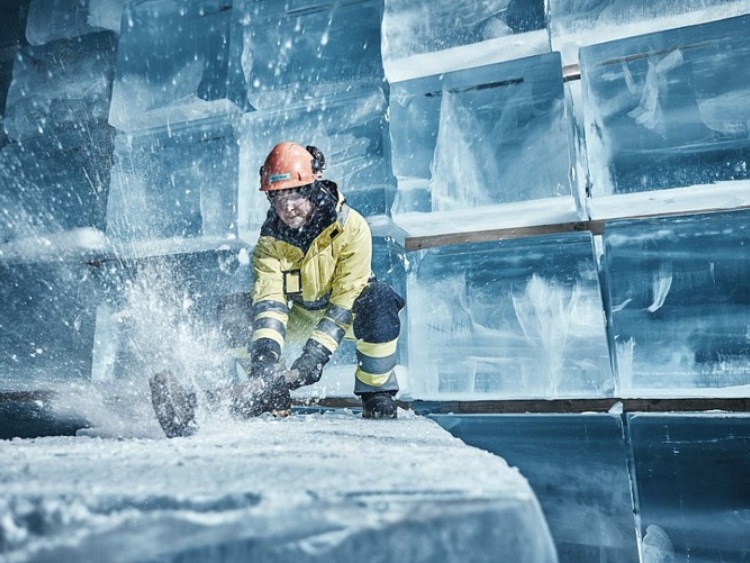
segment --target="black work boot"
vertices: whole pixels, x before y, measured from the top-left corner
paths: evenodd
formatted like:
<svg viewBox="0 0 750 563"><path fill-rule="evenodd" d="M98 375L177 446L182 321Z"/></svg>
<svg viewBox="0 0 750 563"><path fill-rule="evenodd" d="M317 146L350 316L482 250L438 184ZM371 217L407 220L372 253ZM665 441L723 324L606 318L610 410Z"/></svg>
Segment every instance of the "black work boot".
<svg viewBox="0 0 750 563"><path fill-rule="evenodd" d="M397 418L397 404L393 397L394 392L384 392L364 393L361 395L362 403L362 417L368 419Z"/></svg>

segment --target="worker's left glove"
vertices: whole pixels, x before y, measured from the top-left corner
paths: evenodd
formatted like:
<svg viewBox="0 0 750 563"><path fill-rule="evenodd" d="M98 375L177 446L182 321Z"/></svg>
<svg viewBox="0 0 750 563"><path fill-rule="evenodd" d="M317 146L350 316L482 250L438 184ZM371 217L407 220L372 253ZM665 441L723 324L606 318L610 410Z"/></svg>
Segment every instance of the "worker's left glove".
<svg viewBox="0 0 750 563"><path fill-rule="evenodd" d="M298 372L297 378L292 384L293 389L306 385L314 384L321 379L324 367L330 359L331 355L331 351L318 342L312 339L308 339L304 347L302 354L294 362L291 367L292 372Z"/></svg>
<svg viewBox="0 0 750 563"><path fill-rule="evenodd" d="M250 350L250 356L251 362L249 374L250 379L255 379L272 380L279 370L280 350L280 346L274 341L268 338L260 338L252 342Z"/></svg>

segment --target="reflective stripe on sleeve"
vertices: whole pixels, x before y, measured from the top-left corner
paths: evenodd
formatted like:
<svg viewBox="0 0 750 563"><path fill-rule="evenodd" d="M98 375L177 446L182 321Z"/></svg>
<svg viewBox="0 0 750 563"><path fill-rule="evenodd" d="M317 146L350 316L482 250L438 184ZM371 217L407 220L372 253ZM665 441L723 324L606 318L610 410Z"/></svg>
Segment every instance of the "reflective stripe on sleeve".
<svg viewBox="0 0 750 563"><path fill-rule="evenodd" d="M286 328L289 310L286 304L281 302L269 300L254 303L253 308L254 315L252 340L255 341L261 338L268 338L276 342L279 346L283 348L286 334Z"/></svg>
<svg viewBox="0 0 750 563"><path fill-rule="evenodd" d="M285 316L289 314L289 308L285 303L271 300L267 300L265 301L255 302L253 305L253 316L256 317L266 312L273 311L281 314Z"/></svg>
<svg viewBox="0 0 750 563"><path fill-rule="evenodd" d="M263 329L274 330L280 334L283 338L286 334L286 319L279 319L276 315L260 316L255 319L253 326L254 331L265 330Z"/></svg>
<svg viewBox="0 0 750 563"><path fill-rule="evenodd" d="M323 317L318 323L313 334L330 338L338 344L345 334L345 329L343 328L327 317Z"/></svg>
<svg viewBox="0 0 750 563"><path fill-rule="evenodd" d="M326 316L328 317L343 327L346 328L347 325L351 324L353 320L353 316L352 311L343 307L333 304L326 310Z"/></svg>

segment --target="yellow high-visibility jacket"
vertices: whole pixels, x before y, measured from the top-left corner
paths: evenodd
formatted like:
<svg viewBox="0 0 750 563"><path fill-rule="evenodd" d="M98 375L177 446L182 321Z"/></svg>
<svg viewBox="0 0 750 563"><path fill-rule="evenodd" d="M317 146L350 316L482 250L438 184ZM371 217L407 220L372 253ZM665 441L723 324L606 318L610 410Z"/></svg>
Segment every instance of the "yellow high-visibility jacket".
<svg viewBox="0 0 750 563"><path fill-rule="evenodd" d="M290 304L310 310L326 310L310 336L332 352L336 350L344 334L351 326L353 304L371 277L372 241L370 229L364 218L356 211L348 207L333 181L322 181L328 192L330 209L322 220L310 227L320 231L310 233L302 244L292 236L273 212L269 214L253 253L254 283L252 293L254 308L254 324L253 341L262 338L271 338L283 348Z"/></svg>

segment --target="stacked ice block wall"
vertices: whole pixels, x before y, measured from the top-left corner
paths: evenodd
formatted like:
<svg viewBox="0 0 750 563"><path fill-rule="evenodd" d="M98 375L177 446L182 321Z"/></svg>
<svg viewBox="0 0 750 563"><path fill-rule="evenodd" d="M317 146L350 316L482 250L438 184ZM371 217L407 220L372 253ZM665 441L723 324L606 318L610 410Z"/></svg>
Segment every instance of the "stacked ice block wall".
<svg viewBox="0 0 750 563"><path fill-rule="evenodd" d="M650 2L507 0L462 2L398 0L268 2L256 0L18 0L4 35L2 173L0 263L3 270L2 385L10 388L58 380L125 381L166 365L201 371L200 378L222 371L228 343L224 323L228 304L241 302L251 283L249 256L268 205L257 189L258 168L271 146L284 138L320 147L350 204L368 218L375 235L375 273L407 295L400 350L403 396L418 399L732 395L750 383L750 303L747 244L750 133L749 8L741 1ZM337 361L348 366L354 359L345 349ZM322 392L350 392L336 386Z"/></svg>

